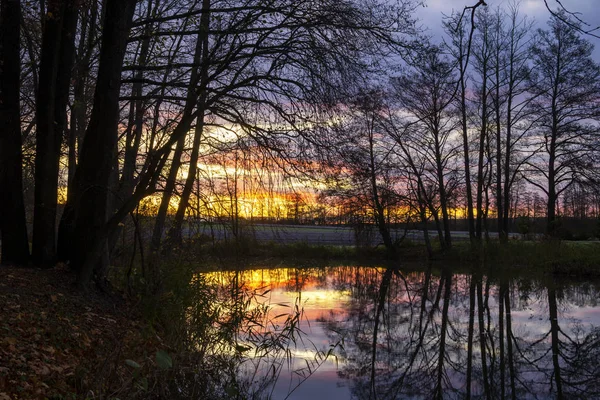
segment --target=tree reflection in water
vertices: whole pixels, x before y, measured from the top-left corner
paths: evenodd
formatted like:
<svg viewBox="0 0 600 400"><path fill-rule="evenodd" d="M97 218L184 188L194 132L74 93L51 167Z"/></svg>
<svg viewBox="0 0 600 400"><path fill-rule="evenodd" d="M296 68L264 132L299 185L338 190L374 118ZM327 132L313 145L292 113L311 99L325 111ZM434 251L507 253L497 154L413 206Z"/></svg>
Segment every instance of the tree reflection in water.
<svg viewBox="0 0 600 400"><path fill-rule="evenodd" d="M473 398L495 399L552 398L600 398L600 327L581 318L581 310L595 306L598 298L598 287L592 284L572 285L551 281L544 283L507 278L491 279L483 274L481 266L472 275L458 275L446 268L436 273L431 266L423 273L405 273L395 267L382 270L354 267L351 280L348 274L336 274L336 285L350 290L350 305L346 319L333 318L326 322L332 341L343 340L345 362L338 375L352 382L352 394L359 399L387 399L410 398L436 399Z"/></svg>

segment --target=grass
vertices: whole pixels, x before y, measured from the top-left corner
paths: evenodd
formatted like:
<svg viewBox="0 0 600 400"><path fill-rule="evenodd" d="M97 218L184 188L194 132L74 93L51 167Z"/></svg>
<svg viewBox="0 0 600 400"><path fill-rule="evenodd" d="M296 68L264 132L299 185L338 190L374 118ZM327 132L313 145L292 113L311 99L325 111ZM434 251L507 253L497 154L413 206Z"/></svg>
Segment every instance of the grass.
<svg viewBox="0 0 600 400"><path fill-rule="evenodd" d="M439 264L450 264L456 268L468 270L474 265L486 264L502 270L532 274L551 274L579 276L600 276L600 241L527 241L513 240L506 244L493 240L478 247L473 247L466 241L455 242L451 250L442 251L436 242L432 242L434 253L432 262ZM310 260L330 262L334 261L356 263L385 263L390 261L384 247L368 248L359 248L347 246L315 245L302 242L285 244L271 242L263 243L247 240L239 242L218 242L214 245L203 245L202 250L203 257L222 260L237 259L264 261L270 259L305 262ZM428 258L424 244L405 242L398 250L398 261L413 264L423 262Z"/></svg>
<svg viewBox="0 0 600 400"><path fill-rule="evenodd" d="M477 248L472 248L468 242L456 243L451 251L444 253L437 252L435 259L441 261L462 265L488 265L497 270L501 270L513 273L533 275L548 274L577 276L586 277L591 276L600 277L600 242L583 242L545 240L541 241L511 241L506 244L502 244L497 241L492 241Z"/></svg>
<svg viewBox="0 0 600 400"><path fill-rule="evenodd" d="M359 248L352 246L320 245L310 244L306 242L280 243L272 241L268 242L258 242L252 239L243 239L235 241L221 241L214 244L203 244L200 249L196 248L202 255L219 259L236 258L258 258L262 259L273 258L303 260L366 260L371 259L384 260L386 257L386 250L382 247L368 248ZM188 247L185 251L189 251Z"/></svg>

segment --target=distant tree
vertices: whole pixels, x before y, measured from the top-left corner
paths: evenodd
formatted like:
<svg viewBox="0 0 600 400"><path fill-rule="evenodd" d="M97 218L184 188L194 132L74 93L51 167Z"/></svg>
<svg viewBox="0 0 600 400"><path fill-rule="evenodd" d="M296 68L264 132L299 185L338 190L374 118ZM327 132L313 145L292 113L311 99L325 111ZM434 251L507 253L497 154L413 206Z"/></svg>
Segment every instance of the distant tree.
<svg viewBox="0 0 600 400"><path fill-rule="evenodd" d="M491 38L493 50L491 84L491 100L493 111L493 124L495 132L495 150L496 172L495 177L498 232L500 240L504 241L508 239L509 217L512 210L510 198L515 183L520 175L523 165L527 160L526 141L533 125L527 107L536 97L527 94L529 76L531 72L531 65L529 61L529 50L532 40L532 21L520 15L518 5L512 4L507 11L497 10L494 16Z"/></svg>
<svg viewBox="0 0 600 400"><path fill-rule="evenodd" d="M581 37L577 29L562 20L568 17L562 13L551 17L548 30L538 30L539 40L531 49L531 56L534 67L530 82L532 94L537 98L531 105L531 112L535 114L539 153L527 163L529 170L524 179L544 192L547 197L547 234L555 237L557 225L557 202L561 193L577 182L589 182L594 166L594 154L597 144L597 135L600 131L598 120L600 113L597 105L600 100L600 67L592 58L593 45Z"/></svg>
<svg viewBox="0 0 600 400"><path fill-rule="evenodd" d="M20 105L20 73L21 69L20 44L20 33L21 7L20 0L1 0L0 5L0 178L0 222L1 256L0 263L7 264L27 265L29 258L29 250L23 194L22 161Z"/></svg>
<svg viewBox="0 0 600 400"><path fill-rule="evenodd" d="M443 248L450 248L452 244L451 236L449 210L452 190L456 183L456 175L457 145L452 137L452 133L459 125L453 109L454 91L456 79L453 66L438 47L433 47L417 60L409 72L393 80L393 96L399 107L407 113L407 118L411 124L412 151L416 152L421 158L429 161L426 169L430 174L430 179L435 185L442 217L444 235Z"/></svg>
<svg viewBox="0 0 600 400"><path fill-rule="evenodd" d="M328 193L342 199L350 200L356 209L365 208L370 222L375 225L386 248L392 256L396 254L396 244L392 236L388 218L390 210L400 205L401 194L398 189L399 177L397 166L392 149L393 141L386 135L382 124L386 108L383 92L377 89L367 89L358 93L354 102L348 105L348 110L339 122L334 123L328 133L329 139L326 145L330 150L328 168L325 172L331 188Z"/></svg>

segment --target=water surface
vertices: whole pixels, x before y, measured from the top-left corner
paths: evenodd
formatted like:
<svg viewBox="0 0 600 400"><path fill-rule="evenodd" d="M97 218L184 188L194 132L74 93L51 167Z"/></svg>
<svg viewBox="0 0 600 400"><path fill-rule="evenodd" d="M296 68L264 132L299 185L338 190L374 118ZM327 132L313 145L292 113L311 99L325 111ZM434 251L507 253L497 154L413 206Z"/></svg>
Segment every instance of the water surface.
<svg viewBox="0 0 600 400"><path fill-rule="evenodd" d="M492 278L486 273L458 274L448 270L423 268L418 272L380 267L341 266L312 268L270 268L212 274L220 284L229 285L233 282L238 286L267 292L262 300L269 305L272 322L268 329L279 329L289 314L301 309L300 334L290 348L290 357L278 374L277 382L263 393L274 399L409 399L509 398L522 399L577 398L586 399L600 398L600 309L598 298L600 285L596 282L576 281L547 277L536 280L513 277ZM267 365L260 374L270 374L273 368Z"/></svg>

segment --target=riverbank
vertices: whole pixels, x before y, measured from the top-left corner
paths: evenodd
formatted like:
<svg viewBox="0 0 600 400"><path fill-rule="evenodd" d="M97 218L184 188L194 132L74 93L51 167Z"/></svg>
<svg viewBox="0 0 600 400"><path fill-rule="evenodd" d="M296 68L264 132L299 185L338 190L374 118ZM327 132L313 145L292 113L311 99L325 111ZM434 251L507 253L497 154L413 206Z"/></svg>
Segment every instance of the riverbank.
<svg viewBox="0 0 600 400"><path fill-rule="evenodd" d="M494 241L484 245L479 249L472 250L467 244L460 244L447 254L438 254L439 260L445 260L455 263L479 265L484 269L489 268L509 271L529 275L549 274L558 275L566 275L576 277L600 277L600 241L541 241L514 241L504 244Z"/></svg>
<svg viewBox="0 0 600 400"><path fill-rule="evenodd" d="M600 241L531 241L513 240L506 244L502 244L497 241L482 244L479 248L472 248L469 242L461 241L453 244L453 249L443 252L435 242L432 260L434 264L449 264L456 268L471 269L475 264L484 267L495 266L510 270L519 270L530 273L559 274L578 276L600 276ZM237 242L218 242L214 244L205 244L194 250L195 245L190 246L192 253L198 251L197 259L220 260L244 260L250 262L264 263L270 260L276 264L279 259L296 261L303 263L310 261L329 262L337 264L341 263L380 264L392 261L415 263L423 263L427 258L427 252L424 244L411 242L399 246L397 260L391 260L384 246L370 247L319 245L304 243L293 243L287 244L272 242L263 243L245 240Z"/></svg>

